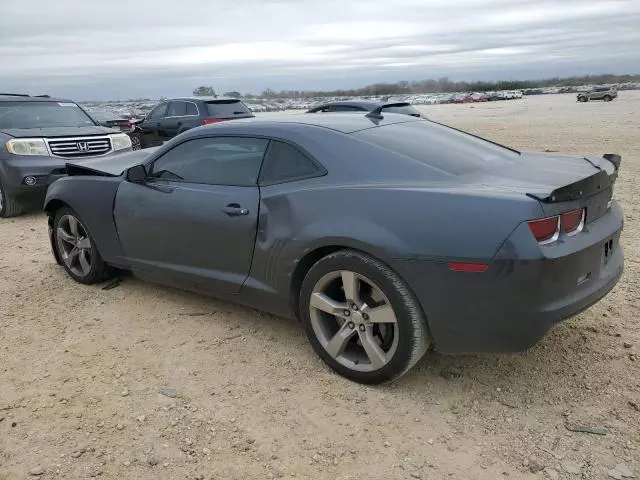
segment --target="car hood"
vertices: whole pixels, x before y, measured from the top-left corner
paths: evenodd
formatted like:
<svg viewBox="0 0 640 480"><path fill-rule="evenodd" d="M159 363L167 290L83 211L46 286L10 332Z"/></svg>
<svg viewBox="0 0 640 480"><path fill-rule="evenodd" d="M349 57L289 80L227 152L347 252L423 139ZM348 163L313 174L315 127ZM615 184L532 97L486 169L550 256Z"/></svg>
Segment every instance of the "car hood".
<svg viewBox="0 0 640 480"><path fill-rule="evenodd" d="M132 151L108 156L83 160L75 160L71 162L67 162L66 165L68 175L87 175L110 176L121 176L125 170L135 165L142 163L153 153L161 147L153 147L145 149Z"/></svg>
<svg viewBox="0 0 640 480"><path fill-rule="evenodd" d="M90 136L103 135L115 133L120 133L120 131L115 129L102 126L85 126L81 127L54 127L44 128L4 129L2 132L15 138L22 138L45 137L49 138L58 137L67 137Z"/></svg>

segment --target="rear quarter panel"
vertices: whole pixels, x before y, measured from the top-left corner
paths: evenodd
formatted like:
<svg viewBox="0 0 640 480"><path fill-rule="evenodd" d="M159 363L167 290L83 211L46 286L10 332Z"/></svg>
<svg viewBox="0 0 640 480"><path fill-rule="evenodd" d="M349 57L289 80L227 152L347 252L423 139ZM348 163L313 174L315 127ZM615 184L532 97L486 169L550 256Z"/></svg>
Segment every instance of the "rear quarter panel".
<svg viewBox="0 0 640 480"><path fill-rule="evenodd" d="M312 179L295 183L262 187L259 222L253 263L249 283L271 291L295 304L295 294L292 290L293 273L303 258L315 250L325 247L342 247L360 250L384 261L403 277L402 269L407 260L421 262L425 269L446 261L489 261L496 253L512 231L523 221L541 215L538 202L523 196L519 200L499 192L463 192L439 188L395 187L376 185L363 186L347 185L324 187L322 179Z"/></svg>
<svg viewBox="0 0 640 480"><path fill-rule="evenodd" d="M60 179L53 183L48 189L44 204L46 212L51 216L55 216L55 210L63 205L67 205L75 211L90 233L103 259L108 263L122 267L127 267L123 254L113 218L113 208L116 192L121 181L121 177L83 176L72 176Z"/></svg>

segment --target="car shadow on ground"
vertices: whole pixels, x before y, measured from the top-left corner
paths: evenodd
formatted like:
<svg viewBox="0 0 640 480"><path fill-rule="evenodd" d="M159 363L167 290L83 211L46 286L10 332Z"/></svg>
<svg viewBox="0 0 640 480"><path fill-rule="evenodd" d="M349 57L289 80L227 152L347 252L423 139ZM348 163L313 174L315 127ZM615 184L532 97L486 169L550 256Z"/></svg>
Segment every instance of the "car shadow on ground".
<svg viewBox="0 0 640 480"><path fill-rule="evenodd" d="M556 326L533 349L520 353L488 354L449 356L430 351L403 377L391 384L393 388L415 394L421 393L428 397L436 392L461 393L470 389L486 389L506 393L522 393L534 390L545 390L552 379L557 376L565 384L555 387L556 391L567 391L579 385L582 380L580 373L587 369L598 369L599 355L589 355L589 344L579 332L579 319L572 319ZM306 339L303 329L296 320L271 315L251 308L186 291L142 282L129 274L124 273L120 278L124 288L132 290L131 294L152 298L159 296L171 305L170 311L178 317L176 322L198 321L199 335L206 337L219 327L235 329L241 335L250 336L256 328L290 346L295 346L299 361L311 365L321 365L324 372L329 370L316 355ZM577 368L575 364L575 355L580 355L581 363ZM271 348L271 344L265 344L264 349ZM389 388L384 385L373 388ZM315 368L308 373L314 375Z"/></svg>

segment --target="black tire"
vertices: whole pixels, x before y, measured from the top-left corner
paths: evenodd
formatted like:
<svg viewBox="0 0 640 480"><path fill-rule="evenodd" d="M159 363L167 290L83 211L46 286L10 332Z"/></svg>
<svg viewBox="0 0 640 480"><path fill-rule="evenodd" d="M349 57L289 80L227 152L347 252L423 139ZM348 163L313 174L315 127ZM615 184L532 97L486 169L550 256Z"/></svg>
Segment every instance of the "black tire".
<svg viewBox="0 0 640 480"><path fill-rule="evenodd" d="M18 201L14 196L9 194L6 190L2 177L0 175L0 217L5 218L14 217L20 215L24 210L24 204Z"/></svg>
<svg viewBox="0 0 640 480"><path fill-rule="evenodd" d="M132 144L132 150L139 150L144 148L142 144L142 140L140 135L135 133L130 135L131 140Z"/></svg>
<svg viewBox="0 0 640 480"><path fill-rule="evenodd" d="M63 266L71 278L73 278L76 282L84 284L94 284L102 282L112 277L114 273L114 269L105 263L99 253L93 238L76 212L72 209L67 207L63 207L56 212L53 224L53 243L57 253L62 262ZM59 239L58 234L62 219L69 216L74 217L79 223L81 233L86 233L83 237L88 238L90 247L86 255L90 258L90 268L86 274L80 274L77 268L75 269L67 263L66 259L69 255L64 250L64 242Z"/></svg>
<svg viewBox="0 0 640 480"><path fill-rule="evenodd" d="M580 96L579 98L578 96L578 101L581 102L587 102L588 100L589 99L585 96Z"/></svg>
<svg viewBox="0 0 640 480"><path fill-rule="evenodd" d="M603 97L603 100L606 102L608 102L612 100L612 97L609 95L607 95Z"/></svg>
<svg viewBox="0 0 640 480"><path fill-rule="evenodd" d="M425 354L430 344L430 335L426 319L418 302L406 283L384 263L370 256L354 250L340 250L321 259L310 268L302 283L299 300L299 318L303 324L310 342L316 352L328 366L341 375L355 382L366 384L378 384L392 381L402 376L416 364ZM398 343L395 352L385 365L376 370L365 372L351 369L340 363L327 352L318 339L312 325L310 309L311 295L316 285L322 278L331 273L345 270L364 276L373 281L388 299L397 320Z"/></svg>

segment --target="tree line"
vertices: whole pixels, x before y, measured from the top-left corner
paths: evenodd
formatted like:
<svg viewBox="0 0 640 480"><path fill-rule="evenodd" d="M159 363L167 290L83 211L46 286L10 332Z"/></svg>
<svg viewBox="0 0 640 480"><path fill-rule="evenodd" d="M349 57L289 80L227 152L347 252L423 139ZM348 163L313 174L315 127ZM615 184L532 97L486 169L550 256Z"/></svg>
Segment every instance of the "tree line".
<svg viewBox="0 0 640 480"><path fill-rule="evenodd" d="M228 97L249 99L256 98L272 99L350 96L365 96L380 95L426 93L467 92L467 91L482 92L500 90L518 90L551 87L574 87L589 84L616 84L634 82L640 82L640 75L623 74L625 75L603 74L566 77L556 77L534 80L463 81L453 81L446 77L413 81L400 81L393 83L375 83L360 88L331 90L286 90L276 91L268 88L259 94L247 93L243 95L236 91L225 92L223 96ZM194 90L194 96L217 96L212 86L201 86Z"/></svg>

